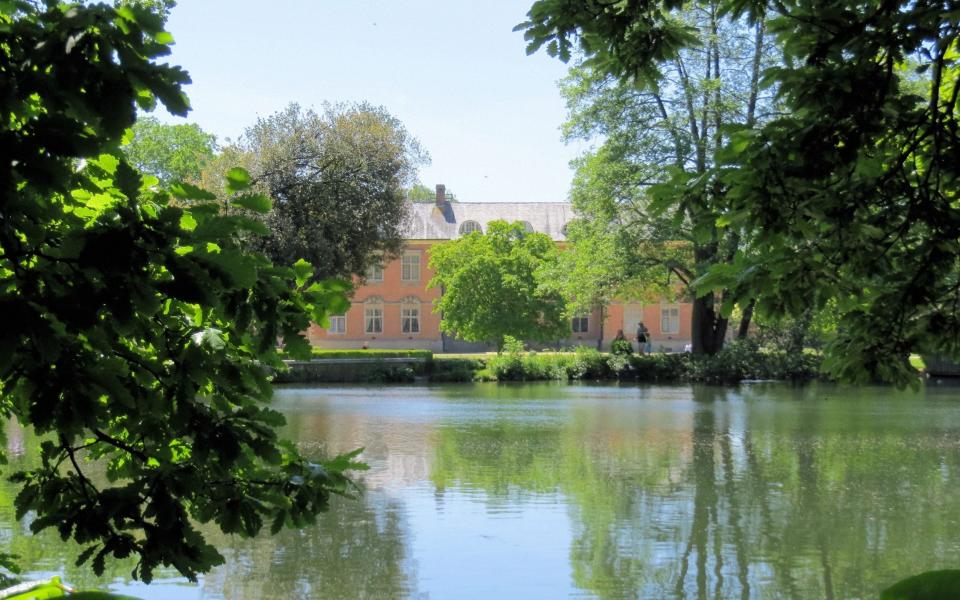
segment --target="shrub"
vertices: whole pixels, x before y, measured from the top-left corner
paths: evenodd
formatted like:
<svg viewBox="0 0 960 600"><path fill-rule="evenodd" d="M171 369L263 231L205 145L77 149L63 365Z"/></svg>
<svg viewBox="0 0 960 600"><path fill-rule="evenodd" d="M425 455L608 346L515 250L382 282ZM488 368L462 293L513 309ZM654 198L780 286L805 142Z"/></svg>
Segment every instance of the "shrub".
<svg viewBox="0 0 960 600"><path fill-rule="evenodd" d="M469 382L477 379L478 373L485 368L485 361L478 359L470 359L456 358L452 359L436 357L431 364L430 373L430 380L433 382Z"/></svg>
<svg viewBox="0 0 960 600"><path fill-rule="evenodd" d="M577 346L573 355L571 363L568 369L568 377L571 379L603 379L609 376L606 357L594 348L583 346Z"/></svg>
<svg viewBox="0 0 960 600"><path fill-rule="evenodd" d="M488 368L497 380L522 380L526 379L524 371L523 358L523 342L506 335L503 350L488 361Z"/></svg>
<svg viewBox="0 0 960 600"><path fill-rule="evenodd" d="M615 339L611 345L611 354L618 355L629 355L633 354L633 347L631 341L624 339Z"/></svg>
<svg viewBox="0 0 960 600"><path fill-rule="evenodd" d="M811 352L764 351L753 341L733 342L714 356L694 356L690 354L603 354L590 347L577 347L571 352L542 354L535 352L524 353L522 343L511 340L506 347L506 351L491 358L484 369L482 361L456 368L449 367L450 374L441 374L434 377L434 381L457 381L478 380L511 381L608 379L646 381L684 381L714 383L734 383L747 379L811 380L819 376L820 354Z"/></svg>
<svg viewBox="0 0 960 600"><path fill-rule="evenodd" d="M678 381L686 379L689 371L690 355L686 354L638 354L630 357L630 362L635 378L641 381Z"/></svg>

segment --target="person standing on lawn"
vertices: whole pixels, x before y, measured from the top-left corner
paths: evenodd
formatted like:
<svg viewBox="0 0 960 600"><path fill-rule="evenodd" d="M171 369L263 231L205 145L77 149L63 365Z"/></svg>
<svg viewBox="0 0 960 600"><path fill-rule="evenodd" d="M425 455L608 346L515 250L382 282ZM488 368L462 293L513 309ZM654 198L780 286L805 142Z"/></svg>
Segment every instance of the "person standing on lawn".
<svg viewBox="0 0 960 600"><path fill-rule="evenodd" d="M636 339L638 346L638 353L643 354L650 351L649 336L649 332L644 323L641 322L638 326L636 334Z"/></svg>

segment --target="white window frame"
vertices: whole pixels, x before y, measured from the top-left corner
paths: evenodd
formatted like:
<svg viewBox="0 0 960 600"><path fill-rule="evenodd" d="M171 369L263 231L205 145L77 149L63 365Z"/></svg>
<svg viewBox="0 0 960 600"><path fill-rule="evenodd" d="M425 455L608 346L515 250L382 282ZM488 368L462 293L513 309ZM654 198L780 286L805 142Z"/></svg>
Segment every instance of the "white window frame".
<svg viewBox="0 0 960 600"><path fill-rule="evenodd" d="M680 308L676 305L665 305L660 307L660 328L662 334L668 334L672 335L680 333ZM675 324L675 327L670 327L668 326Z"/></svg>
<svg viewBox="0 0 960 600"><path fill-rule="evenodd" d="M364 333L369 335L382 334L384 329L384 306L382 301L378 299L376 300L368 300L364 305Z"/></svg>
<svg viewBox="0 0 960 600"><path fill-rule="evenodd" d="M420 252L405 252L401 259L401 280L404 282L416 282L420 281L420 263L421 257Z"/></svg>
<svg viewBox="0 0 960 600"><path fill-rule="evenodd" d="M365 279L367 283L382 283L384 276L384 268L382 264L373 264L368 267Z"/></svg>
<svg viewBox="0 0 960 600"><path fill-rule="evenodd" d="M329 317L329 326L327 330L328 334L335 335L344 335L346 332L346 315L334 315Z"/></svg>
<svg viewBox="0 0 960 600"><path fill-rule="evenodd" d="M420 303L418 299L406 299L401 304L401 333L408 335L415 335L421 333L420 315L421 311Z"/></svg>
<svg viewBox="0 0 960 600"><path fill-rule="evenodd" d="M571 328L573 333L579 333L584 334L589 332L589 315L585 313L575 313L571 320Z"/></svg>
<svg viewBox="0 0 960 600"><path fill-rule="evenodd" d="M471 233L476 232L483 233L483 229L479 222L472 220L467 220L462 223L459 229L459 234L463 236L468 235Z"/></svg>

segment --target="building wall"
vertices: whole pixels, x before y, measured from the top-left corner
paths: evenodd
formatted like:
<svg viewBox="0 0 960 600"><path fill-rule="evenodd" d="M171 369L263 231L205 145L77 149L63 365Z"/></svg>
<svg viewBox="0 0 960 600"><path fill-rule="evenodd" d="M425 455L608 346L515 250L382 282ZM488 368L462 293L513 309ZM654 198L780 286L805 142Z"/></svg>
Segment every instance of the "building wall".
<svg viewBox="0 0 960 600"><path fill-rule="evenodd" d="M368 281L361 285L358 279L350 308L346 314L346 327L344 333L331 333L326 329L313 324L307 332L308 339L314 346L326 348L360 348L365 342L369 348L398 349L428 349L438 352L442 351L442 343L439 329L440 315L433 312L434 301L439 297L439 290L426 287L434 273L428 268L429 250L434 242L408 242L404 247L400 257L384 265L382 281ZM419 310L419 332L403 332L401 311L405 300L415 299ZM366 332L365 310L368 306L382 306L382 333ZM419 272L417 278L403 279L403 259L404 255L415 256Z"/></svg>
<svg viewBox="0 0 960 600"><path fill-rule="evenodd" d="M437 352L456 352L483 351L485 346L442 337L439 329L440 315L433 312L434 303L440 296L440 289L426 287L434 273L428 267L430 249L437 241L411 241L406 244L400 257L384 265L382 281L357 282L351 306L345 316L345 332L332 334L326 329L313 324L307 332L308 339L315 347L330 348L360 348L365 344L370 348L395 349L427 349ZM636 345L636 322L641 319L649 331L653 351L682 352L691 339L690 330L692 305L688 303L650 303L636 304L615 302L604 310L602 349L607 350L619 330L624 330L625 337ZM600 310L589 314L587 332L571 332L569 339L538 345L543 349L581 345L596 347L601 334ZM419 309L420 331L416 333L402 331L402 310L405 300L416 299ZM382 333L366 332L365 310L373 300L383 309ZM412 280L403 279L403 255L415 256L420 276ZM664 309L676 309L677 331L665 331L662 326Z"/></svg>

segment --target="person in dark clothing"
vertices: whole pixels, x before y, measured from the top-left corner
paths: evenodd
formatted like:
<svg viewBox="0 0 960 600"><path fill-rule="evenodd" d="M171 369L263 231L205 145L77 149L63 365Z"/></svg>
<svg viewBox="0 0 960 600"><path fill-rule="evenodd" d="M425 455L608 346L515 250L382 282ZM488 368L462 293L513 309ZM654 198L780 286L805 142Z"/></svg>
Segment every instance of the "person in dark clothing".
<svg viewBox="0 0 960 600"><path fill-rule="evenodd" d="M638 353L642 354L648 351L649 336L649 332L645 325L641 322L637 328L636 339L638 346Z"/></svg>

